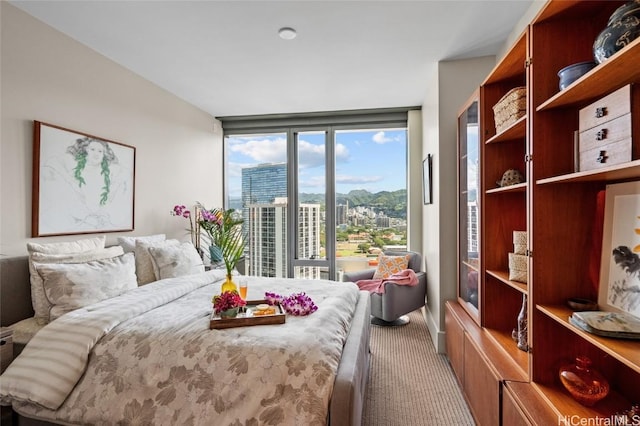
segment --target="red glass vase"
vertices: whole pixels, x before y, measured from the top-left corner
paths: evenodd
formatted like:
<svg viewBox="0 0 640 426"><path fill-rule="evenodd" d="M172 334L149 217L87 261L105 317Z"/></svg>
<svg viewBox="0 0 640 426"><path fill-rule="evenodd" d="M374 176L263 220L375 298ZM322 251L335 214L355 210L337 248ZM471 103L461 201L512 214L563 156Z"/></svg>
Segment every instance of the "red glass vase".
<svg viewBox="0 0 640 426"><path fill-rule="evenodd" d="M563 385L570 393L575 400L586 406L592 406L608 395L610 389L607 380L597 371L591 368L591 360L585 356L578 356L575 360L575 364L566 365L560 368L559 373L560 379Z"/></svg>

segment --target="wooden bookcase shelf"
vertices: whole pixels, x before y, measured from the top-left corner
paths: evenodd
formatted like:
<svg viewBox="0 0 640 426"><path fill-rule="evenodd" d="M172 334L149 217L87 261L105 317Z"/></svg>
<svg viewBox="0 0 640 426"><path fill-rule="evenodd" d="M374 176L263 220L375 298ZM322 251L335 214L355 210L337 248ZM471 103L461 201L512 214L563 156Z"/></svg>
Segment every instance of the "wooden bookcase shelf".
<svg viewBox="0 0 640 426"><path fill-rule="evenodd" d="M505 352L505 353L513 362L521 372L523 377L528 377L529 365L529 357L527 352L518 349L512 337L511 332L508 332L487 328L486 331L490 337L494 340L497 346Z"/></svg>
<svg viewBox="0 0 640 426"><path fill-rule="evenodd" d="M479 270L479 266L477 262L472 262L463 260L462 263L468 267L472 270L477 271Z"/></svg>
<svg viewBox="0 0 640 426"><path fill-rule="evenodd" d="M611 392L608 396L593 407L586 407L573 400L567 391L559 385L556 386L536 383L534 386L543 396L554 410L558 416L569 418L573 415L575 419L581 419L609 418L616 413L629 408L631 403L621 395L615 392ZM599 424L607 424L603 422Z"/></svg>
<svg viewBox="0 0 640 426"><path fill-rule="evenodd" d="M628 84L640 81L640 46L640 38L637 38L623 49L581 77L563 90L559 92L537 107L537 111L543 111L555 108L582 105L613 91Z"/></svg>
<svg viewBox="0 0 640 426"><path fill-rule="evenodd" d="M598 417L608 417L640 401L640 341L606 338L583 331L568 321L572 312L565 304L568 297L597 298L598 279L589 266L600 260L593 252L602 249L599 233L598 197L608 184L640 180L640 160L636 148L631 161L594 170L574 172L575 135L579 128L578 113L581 108L628 84L640 84L640 37L563 90L559 90L557 72L568 65L593 59L593 41L606 26L610 15L626 1L549 0L479 87L480 158L478 232L478 265L460 262L459 284L464 283L469 271L477 272L479 301L470 321L447 321L447 327L457 324L459 340L446 343L454 351L466 342L464 351L457 351L461 364L471 363L474 368L487 368L481 379L501 383L499 395L488 396L489 387L467 386L462 387L479 424L498 424L495 418L515 420L517 424L547 424L545 420L566 416L583 421ZM577 355L586 355L609 382L612 392L593 407L586 407L575 401L559 382L558 367L573 362ZM492 108L509 90L520 86L527 87L527 110L525 115L500 132L496 132ZM509 280L507 255L513 251L513 231L527 231L528 284ZM529 352L520 350L511 336L525 299L527 306ZM506 187L497 187L496 183L509 168L524 173L526 182ZM471 347L485 357L483 365L466 360L466 349ZM458 217L468 216L463 201L467 195L461 193ZM456 310L450 305L445 313L465 311L459 298ZM467 230L459 228L459 246L463 245ZM632 145L640 146L640 132L634 131ZM531 400L536 409L519 406ZM493 404L479 404L482 399L490 398ZM640 111L632 109L634 124ZM459 156L461 169L466 160ZM502 353L501 358L488 354Z"/></svg>
<svg viewBox="0 0 640 426"><path fill-rule="evenodd" d="M569 308L561 306L554 306L538 305L536 308L563 326L568 328L582 338L600 349L610 355L636 372L640 373L640 341L610 338L598 336L584 331L571 324L568 319L571 316L572 312Z"/></svg>
<svg viewBox="0 0 640 426"><path fill-rule="evenodd" d="M494 277L505 284L518 291L524 294L528 293L528 288L527 284L515 281L509 280L509 271L500 271L488 270L485 272L489 275Z"/></svg>
<svg viewBox="0 0 640 426"><path fill-rule="evenodd" d="M526 122L527 118L526 115L516 121L506 129L490 138L484 143L488 143L486 144L512 141L520 139L524 139L526 134Z"/></svg>
<svg viewBox="0 0 640 426"><path fill-rule="evenodd" d="M527 184L525 183L519 183L521 184L516 184L505 187L501 187L497 188L489 189L485 192L488 194L511 193L520 192L526 192L527 188Z"/></svg>
<svg viewBox="0 0 640 426"><path fill-rule="evenodd" d="M635 160L630 162L593 170L571 173L538 180L536 183L539 185L558 183L572 183L595 182L612 182L630 180L635 180L640 178L640 160Z"/></svg>

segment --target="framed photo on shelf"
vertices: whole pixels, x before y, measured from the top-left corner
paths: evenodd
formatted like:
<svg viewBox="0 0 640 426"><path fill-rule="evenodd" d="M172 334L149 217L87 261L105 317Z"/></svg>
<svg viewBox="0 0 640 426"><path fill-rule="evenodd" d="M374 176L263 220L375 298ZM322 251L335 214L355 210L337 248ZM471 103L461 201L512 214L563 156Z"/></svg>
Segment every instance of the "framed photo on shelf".
<svg viewBox="0 0 640 426"><path fill-rule="evenodd" d="M432 154L428 154L426 158L423 161L423 200L424 204L432 204Z"/></svg>
<svg viewBox="0 0 640 426"><path fill-rule="evenodd" d="M32 237L128 231L134 230L135 155L136 151L135 147L50 124L34 121L32 201Z"/></svg>
<svg viewBox="0 0 640 426"><path fill-rule="evenodd" d="M628 313L640 319L640 262L640 182L628 182L617 184L607 185L606 190L603 232L603 239L598 301L601 310Z"/></svg>

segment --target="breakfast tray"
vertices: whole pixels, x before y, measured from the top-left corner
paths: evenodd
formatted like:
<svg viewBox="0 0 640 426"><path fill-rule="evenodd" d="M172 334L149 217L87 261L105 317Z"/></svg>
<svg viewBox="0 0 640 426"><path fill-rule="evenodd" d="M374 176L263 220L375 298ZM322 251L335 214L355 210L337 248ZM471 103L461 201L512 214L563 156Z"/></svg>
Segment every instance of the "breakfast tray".
<svg viewBox="0 0 640 426"><path fill-rule="evenodd" d="M259 316L253 316L253 313L257 305L266 304L267 300L251 300L253 301L248 301L243 312L238 313L238 316L233 318L221 318L213 312L210 317L210 329L220 329L236 327L277 324L281 324L285 323L286 315L280 303L273 306L276 308L276 314Z"/></svg>

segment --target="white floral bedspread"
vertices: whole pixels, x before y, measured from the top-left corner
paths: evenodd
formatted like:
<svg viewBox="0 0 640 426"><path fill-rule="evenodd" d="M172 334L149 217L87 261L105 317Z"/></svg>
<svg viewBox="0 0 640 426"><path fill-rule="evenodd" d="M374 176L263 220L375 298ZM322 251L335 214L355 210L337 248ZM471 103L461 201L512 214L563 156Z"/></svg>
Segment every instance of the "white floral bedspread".
<svg viewBox="0 0 640 426"><path fill-rule="evenodd" d="M69 424L184 425L325 425L329 401L340 357L358 297L356 284L314 280L249 278L249 299L262 299L265 291L287 295L304 290L316 303L318 311L306 317L287 316L285 324L210 330L211 297L219 291L223 274L217 270L197 275L158 281L96 305L69 313L53 322L38 333L0 379L0 397L3 403L12 403L15 409L25 415ZM42 401L36 401L38 381L29 376L29 365L73 365L81 362L83 349L69 348L64 339L70 336L86 335L88 362L82 366L77 382L57 409L48 409L50 394ZM47 372L63 383L74 379L60 374L60 367ZM43 364L41 356L57 358ZM123 322L106 320L117 316ZM102 319L102 331L95 329ZM48 348L44 353L38 346Z"/></svg>

